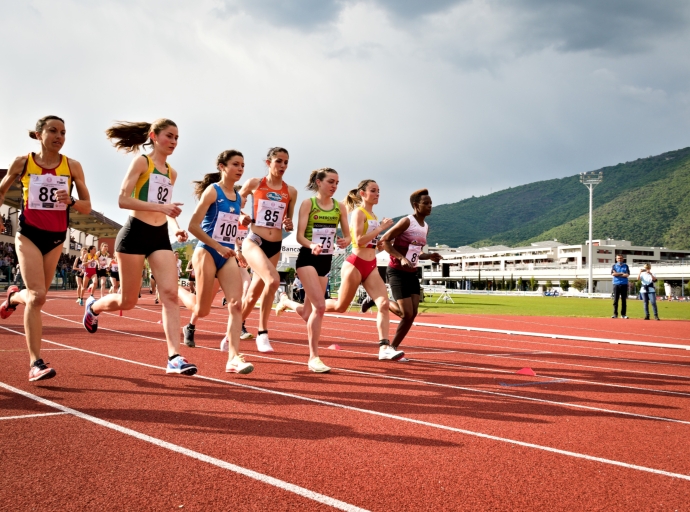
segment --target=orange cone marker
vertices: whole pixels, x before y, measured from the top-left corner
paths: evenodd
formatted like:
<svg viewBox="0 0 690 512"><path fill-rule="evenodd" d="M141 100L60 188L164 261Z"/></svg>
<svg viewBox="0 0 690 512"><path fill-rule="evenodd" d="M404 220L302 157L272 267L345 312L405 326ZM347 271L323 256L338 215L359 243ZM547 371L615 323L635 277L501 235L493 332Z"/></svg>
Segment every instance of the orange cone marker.
<svg viewBox="0 0 690 512"><path fill-rule="evenodd" d="M517 374L531 376L536 376L536 374L531 368L527 367L525 367L516 372Z"/></svg>

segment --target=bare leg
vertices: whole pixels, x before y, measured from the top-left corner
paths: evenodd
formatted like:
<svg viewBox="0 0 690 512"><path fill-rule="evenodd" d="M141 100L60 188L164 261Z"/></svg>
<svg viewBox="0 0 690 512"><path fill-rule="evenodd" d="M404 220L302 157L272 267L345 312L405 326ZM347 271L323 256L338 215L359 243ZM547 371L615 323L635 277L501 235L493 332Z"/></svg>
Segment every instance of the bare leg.
<svg viewBox="0 0 690 512"><path fill-rule="evenodd" d="M218 271L217 276L227 302L229 316L226 334L228 341L228 361L231 361L239 352L240 337L242 322L242 281L239 268L235 259L231 257L228 262Z"/></svg>
<svg viewBox="0 0 690 512"><path fill-rule="evenodd" d="M46 295L50 285L62 250L62 246L56 247L46 255L42 255L39 249L27 238L19 233L16 238L16 251L19 261L21 272L26 288L12 295L10 305L15 306L21 304L25 304L24 317L24 325L31 365L40 357L42 330L41 310L46 300Z"/></svg>
<svg viewBox="0 0 690 512"><path fill-rule="evenodd" d="M325 302L325 312L346 312L350 305L354 297L361 282L361 273L350 263L346 261L343 264L341 271L341 285L338 294L338 300L328 299Z"/></svg>
<svg viewBox="0 0 690 512"><path fill-rule="evenodd" d="M261 293L259 331L267 330L269 317L271 312L274 296L280 285L280 277L276 269L277 262L280 256L280 252L276 254L268 260L260 247L250 240L245 240L243 247L243 253L254 273L248 294L248 299L247 304L243 306L243 319L247 318L256 301L257 292ZM258 282L254 283L257 276L263 282L260 286Z"/></svg>
<svg viewBox="0 0 690 512"><path fill-rule="evenodd" d="M391 343L392 348L397 349L411 328L418 311L418 306L420 299L420 295L413 295L409 298L405 298L397 301L398 309L403 312L400 323L398 325L394 338Z"/></svg>
<svg viewBox="0 0 690 512"><path fill-rule="evenodd" d="M389 332L389 301L386 287L381 277L376 269L364 281L363 285L369 295L375 302L378 310L377 317L377 327L380 340L388 340Z"/></svg>

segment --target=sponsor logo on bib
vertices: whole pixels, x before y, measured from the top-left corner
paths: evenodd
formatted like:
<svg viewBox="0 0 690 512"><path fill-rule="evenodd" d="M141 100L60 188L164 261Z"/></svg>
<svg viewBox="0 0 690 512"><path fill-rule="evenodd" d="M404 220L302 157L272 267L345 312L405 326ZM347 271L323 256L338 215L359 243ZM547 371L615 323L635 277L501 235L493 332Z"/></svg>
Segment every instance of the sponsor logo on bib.
<svg viewBox="0 0 690 512"><path fill-rule="evenodd" d="M280 201L282 198L283 197L279 194L274 192L269 192L268 191L267 196L270 200L276 201Z"/></svg>

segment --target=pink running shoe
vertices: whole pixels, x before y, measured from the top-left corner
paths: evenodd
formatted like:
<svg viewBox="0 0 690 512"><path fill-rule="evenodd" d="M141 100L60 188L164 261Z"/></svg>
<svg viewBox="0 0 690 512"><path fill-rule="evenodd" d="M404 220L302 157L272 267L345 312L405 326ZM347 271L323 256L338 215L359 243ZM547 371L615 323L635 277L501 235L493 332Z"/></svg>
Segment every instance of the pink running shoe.
<svg viewBox="0 0 690 512"><path fill-rule="evenodd" d="M16 309L16 305L11 307L10 303L10 299L13 294L19 292L19 288L13 284L12 286L8 287L6 300L0 306L0 318L5 319L9 317Z"/></svg>
<svg viewBox="0 0 690 512"><path fill-rule="evenodd" d="M42 359L37 359L32 365L29 374L29 382L48 379L53 378L56 374L55 370L46 366L50 363L44 363Z"/></svg>

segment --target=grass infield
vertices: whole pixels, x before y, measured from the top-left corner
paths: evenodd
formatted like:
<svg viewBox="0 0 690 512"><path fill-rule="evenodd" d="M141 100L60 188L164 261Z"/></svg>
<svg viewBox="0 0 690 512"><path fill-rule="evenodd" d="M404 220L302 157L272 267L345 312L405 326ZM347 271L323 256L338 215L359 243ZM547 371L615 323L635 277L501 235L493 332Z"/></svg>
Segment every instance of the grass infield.
<svg viewBox="0 0 690 512"><path fill-rule="evenodd" d="M421 312L487 315L553 316L558 317L610 317L612 313L612 299L596 299L561 297L542 297L471 295L451 295L455 304L441 301L436 304L439 294L426 297L419 307ZM690 320L690 302L664 301L657 301L659 315L662 320ZM643 304L641 300L628 299L627 310L629 318L644 318Z"/></svg>

